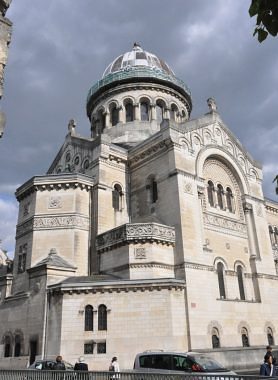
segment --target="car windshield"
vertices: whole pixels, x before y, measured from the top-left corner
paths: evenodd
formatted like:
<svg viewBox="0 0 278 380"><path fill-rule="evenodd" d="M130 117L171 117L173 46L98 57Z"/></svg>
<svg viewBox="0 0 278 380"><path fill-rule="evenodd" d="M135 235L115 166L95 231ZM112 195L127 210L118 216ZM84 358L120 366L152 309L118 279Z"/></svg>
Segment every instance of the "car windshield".
<svg viewBox="0 0 278 380"><path fill-rule="evenodd" d="M206 372L212 372L229 371L225 368L219 363L213 359L209 357L202 355L195 355L190 357Z"/></svg>

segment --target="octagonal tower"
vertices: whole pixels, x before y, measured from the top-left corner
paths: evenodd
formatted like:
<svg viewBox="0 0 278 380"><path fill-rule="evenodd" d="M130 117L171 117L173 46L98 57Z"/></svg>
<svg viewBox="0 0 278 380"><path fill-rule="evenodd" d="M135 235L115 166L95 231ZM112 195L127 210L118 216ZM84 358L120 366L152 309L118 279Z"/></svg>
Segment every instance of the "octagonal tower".
<svg viewBox="0 0 278 380"><path fill-rule="evenodd" d="M91 125L91 136L96 137L101 134L106 134L110 136L112 142L128 148L139 143L158 131L163 120L170 119L177 124L182 123L189 119L192 108L191 95L189 90L185 83L176 77L174 73L167 63L153 54L143 50L136 42L132 50L117 57L105 70L102 79L90 88L87 99L87 112Z"/></svg>

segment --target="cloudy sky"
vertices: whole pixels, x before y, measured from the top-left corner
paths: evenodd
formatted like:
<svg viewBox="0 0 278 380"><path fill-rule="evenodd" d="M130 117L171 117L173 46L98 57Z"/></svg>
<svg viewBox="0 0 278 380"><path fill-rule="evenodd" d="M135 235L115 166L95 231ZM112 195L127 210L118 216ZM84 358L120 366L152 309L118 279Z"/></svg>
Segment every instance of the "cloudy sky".
<svg viewBox="0 0 278 380"><path fill-rule="evenodd" d="M13 0L7 14L13 23L13 33L5 75L4 99L0 103L7 116L7 124L4 136L0 141L0 236L2 247L12 254L14 247L14 239L17 214L17 203L14 198L15 189L32 176L45 174L67 133L68 119L76 119L79 133L89 137L90 130L85 111L85 100L89 87L100 78L106 66L119 54L131 50L134 41L140 42L143 48L163 58L173 69L178 77L184 80L191 89L193 98L193 118L207 112L206 99L211 96L215 98L222 118L255 159L262 163L264 170L264 191L266 196L277 200L271 180L278 172L276 157L278 145L278 38L269 37L262 45L252 36L255 20L249 18L248 11L251 0L65 0Z"/></svg>

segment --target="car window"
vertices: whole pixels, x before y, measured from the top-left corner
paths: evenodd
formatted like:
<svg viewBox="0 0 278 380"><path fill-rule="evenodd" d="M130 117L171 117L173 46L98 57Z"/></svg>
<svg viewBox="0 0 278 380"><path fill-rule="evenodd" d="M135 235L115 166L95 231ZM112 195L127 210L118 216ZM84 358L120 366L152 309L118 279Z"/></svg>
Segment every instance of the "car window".
<svg viewBox="0 0 278 380"><path fill-rule="evenodd" d="M173 370L184 371L191 371L192 365L193 363L191 359L187 357L178 355L174 355L173 358Z"/></svg>
<svg viewBox="0 0 278 380"><path fill-rule="evenodd" d="M54 362L52 361L46 361L45 364L45 368L44 369L48 370L52 370L54 365Z"/></svg>
<svg viewBox="0 0 278 380"><path fill-rule="evenodd" d="M202 355L193 355L195 356L191 358L196 360L195 361L198 365L202 367L203 370L207 372L218 371L224 371L226 370L223 366L213 359L209 357Z"/></svg>
<svg viewBox="0 0 278 380"><path fill-rule="evenodd" d="M146 355L140 356L139 360L140 368L147 368L162 369L171 370L171 355L167 355L161 354L157 355L156 354L152 355Z"/></svg>

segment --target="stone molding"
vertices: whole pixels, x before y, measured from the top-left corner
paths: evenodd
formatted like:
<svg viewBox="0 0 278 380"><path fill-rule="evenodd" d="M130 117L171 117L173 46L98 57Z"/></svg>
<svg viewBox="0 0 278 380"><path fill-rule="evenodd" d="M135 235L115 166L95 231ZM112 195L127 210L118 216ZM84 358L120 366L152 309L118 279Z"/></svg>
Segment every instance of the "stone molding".
<svg viewBox="0 0 278 380"><path fill-rule="evenodd" d="M36 191L42 191L63 190L74 189L78 188L82 190L90 191L94 183L94 179L84 176L80 174L74 174L68 175L62 174L60 175L44 176L38 177L34 177L18 188L15 195L18 201L20 201Z"/></svg>
<svg viewBox="0 0 278 380"><path fill-rule="evenodd" d="M148 284L137 285L133 284L127 284L111 285L107 284L99 286L93 284L80 287L76 286L67 286L69 287L58 286L54 288L48 288L48 292L53 295L62 295L67 294L71 295L85 293L83 294L110 293L119 293L124 292L122 293L133 292L146 292L146 291L150 292L155 291L168 290L183 291L185 288L185 283L172 283L168 283Z"/></svg>
<svg viewBox="0 0 278 380"><path fill-rule="evenodd" d="M107 271L110 273L112 273L124 271L131 269L146 268L157 268L164 269L172 271L175 269L175 266L170 264L166 264L159 262L148 262L142 263L133 263L122 265L120 266L107 269L105 272Z"/></svg>
<svg viewBox="0 0 278 380"><path fill-rule="evenodd" d="M135 223L133 224L125 224L119 227L113 229L97 236L96 243L97 250L100 252L112 249L116 246L125 244L134 243L140 242L141 244L145 242L157 242L162 244L173 245L175 244L175 228L156 223Z"/></svg>
<svg viewBox="0 0 278 380"><path fill-rule="evenodd" d="M245 224L241 222L233 220L217 215L211 214L207 212L203 212L204 220L204 224L206 228L211 229L215 231L237 236L247 238L247 228Z"/></svg>
<svg viewBox="0 0 278 380"><path fill-rule="evenodd" d="M41 216L40 217L36 216L21 224L17 225L16 235L16 239L23 235L33 231L49 229L70 229L75 228L84 230L88 231L90 223L89 222L89 218L81 215L70 214L68 215L59 216L55 215Z"/></svg>

